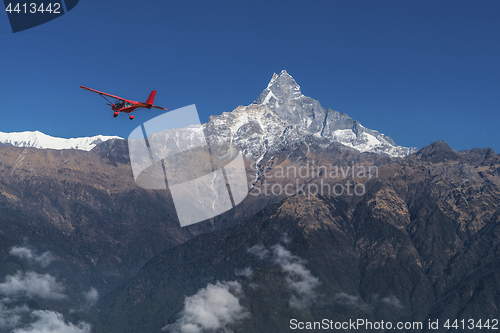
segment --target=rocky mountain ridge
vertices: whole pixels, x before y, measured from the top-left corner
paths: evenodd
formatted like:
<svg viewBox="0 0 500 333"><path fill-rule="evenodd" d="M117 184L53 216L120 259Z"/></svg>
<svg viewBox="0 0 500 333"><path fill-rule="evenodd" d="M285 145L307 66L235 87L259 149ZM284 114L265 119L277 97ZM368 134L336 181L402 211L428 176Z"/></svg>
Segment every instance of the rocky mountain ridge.
<svg viewBox="0 0 500 333"><path fill-rule="evenodd" d="M193 296L213 284L218 291L238 289L236 284L218 285L223 280L238 282L248 300L242 303L254 320L248 331L265 332L264 322L273 323L268 331L279 329L291 312L287 307L292 296L313 306L304 319L334 314L346 317L360 316L377 304L371 299L380 293L378 302L400 304L406 309L397 313L417 319L442 316L440 309L456 309L451 312L494 314L495 300L486 299L487 309L481 305L486 296L470 275L480 256L480 283L491 285L489 291L496 293L494 275L489 267L497 267L495 251L496 218L500 201L500 158L491 148L457 152L443 142L436 142L405 158L394 159L378 154L364 153L337 143L323 143L312 136L304 136L302 141L282 146L281 151L261 157L258 176L254 165L248 165L249 183L253 183L252 194L235 209L214 219L185 228L179 227L169 192L139 189L133 181L125 140L110 140L99 144L90 152L75 150L49 150L0 146L0 230L4 263L0 267L5 277L21 279L32 276L16 273L23 267L12 261L11 249L27 241L41 252L50 251L56 260L48 268L57 267L57 274L66 281L66 294L71 296L72 308L85 301L81 294L94 288L102 295L101 318L83 312L77 316L64 312L67 305L40 303L42 307L60 311L75 322L83 318L92 325L92 332L112 332L114 327L134 330L145 325L141 319L121 308L134 309L139 316L153 316L151 331L159 331L168 325L175 325L185 296ZM299 179L299 187L325 184L345 186L347 181L363 184L367 191L360 196L296 193L291 195L254 194L259 189L296 182L294 175L278 177L280 170L315 166L342 167L377 166L377 177L348 177L332 178L329 173L310 173ZM317 283L317 298L290 291L280 264L278 253L291 263L309 262L305 266ZM177 291L169 297L168 312L160 312L166 306L159 298L151 299L152 295L166 295L163 290L156 292L157 283L164 283L148 274L160 274L171 255L179 259L179 266L167 266L172 275L168 281ZM262 262L246 250L261 243L272 256ZM275 319L267 317L263 300L272 300L279 311ZM106 296L124 281L133 277L145 263L145 269L127 285ZM374 320L392 309L388 308L369 314ZM276 281L254 294L253 289L267 281ZM327 307L319 307L313 300L328 301ZM244 275L235 275L234 270L254 277L246 282ZM284 238L283 246L289 254L275 247ZM218 230L231 227L222 239ZM436 290L437 298L432 298L428 290ZM254 275L244 269L250 265ZM340 305L352 301L347 309ZM185 242L193 238L198 239L195 243ZM269 204L278 204L264 211ZM185 284L178 284L177 275Z"/></svg>
<svg viewBox="0 0 500 333"><path fill-rule="evenodd" d="M432 144L405 158L378 162L377 176L365 180L354 177L353 181L365 184L366 191L360 195L299 193L267 207L251 218L239 221L237 225L202 235L163 252L148 262L138 274L122 288L103 299L100 319L106 332L131 332L146 328L150 331L181 332L183 327L197 327L203 332L204 322L186 314L193 310L190 304L211 304L201 309L217 318L220 304L209 302L208 295L213 288L231 299L245 316L233 315L227 323L220 323L217 329L250 332L288 332L291 319L314 322L327 318L339 321L362 318L372 321L405 321L426 323L438 319L443 325L447 319L492 321L500 315L499 253L500 245L500 156L490 149L479 149L457 152L441 141ZM294 161L300 165L323 165L335 155L301 146L291 156L288 150L279 154L268 164L267 181L277 185L276 171ZM340 182L319 174L306 179L308 185ZM355 166L375 162L361 158L362 154L355 159L352 155L343 156L343 160L351 158ZM446 332L442 324L437 331L424 326L407 332ZM471 332L482 332L476 326ZM362 332L374 331L362 328Z"/></svg>

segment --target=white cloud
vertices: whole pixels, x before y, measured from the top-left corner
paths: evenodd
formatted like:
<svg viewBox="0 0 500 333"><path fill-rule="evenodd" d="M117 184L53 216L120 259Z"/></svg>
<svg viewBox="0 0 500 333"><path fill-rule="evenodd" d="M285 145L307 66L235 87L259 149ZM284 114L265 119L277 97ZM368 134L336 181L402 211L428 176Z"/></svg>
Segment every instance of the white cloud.
<svg viewBox="0 0 500 333"><path fill-rule="evenodd" d="M9 309L0 303L0 329L5 328L13 328L19 325L22 317L21 315L29 311L29 309L26 305Z"/></svg>
<svg viewBox="0 0 500 333"><path fill-rule="evenodd" d="M235 271L235 275L238 276L242 276L248 278L250 278L252 276L253 272L251 267L246 267L242 269L236 269Z"/></svg>
<svg viewBox="0 0 500 333"><path fill-rule="evenodd" d="M91 325L84 322L79 322L76 326L72 323L66 323L66 322L61 314L56 312L44 310L37 310L32 313L32 315L36 320L32 323L23 328L19 328L12 331L12 333L91 333Z"/></svg>
<svg viewBox="0 0 500 333"><path fill-rule="evenodd" d="M381 298L379 294L372 295L371 301L367 304L360 296L350 295L344 292L340 292L335 295L333 299L335 303L350 306L354 306L362 310L367 311L372 311L376 308L380 308L380 305L385 305L390 306L396 309L403 309L404 307L401 302L397 297L392 295L390 296Z"/></svg>
<svg viewBox="0 0 500 333"><path fill-rule="evenodd" d="M392 295L390 296L381 298L379 301L380 303L388 305L398 309L403 309L404 307L402 304L402 303L396 296ZM377 294L375 298L374 296L374 300L376 300L378 299L378 295Z"/></svg>
<svg viewBox="0 0 500 333"><path fill-rule="evenodd" d="M52 254L52 253L48 251L43 253L40 256L36 257L35 258L35 262L37 262L42 267L46 267L52 262L56 260L56 259Z"/></svg>
<svg viewBox="0 0 500 333"><path fill-rule="evenodd" d="M284 232L282 237L281 242L286 245L290 244L291 243L291 239L288 237L288 233Z"/></svg>
<svg viewBox="0 0 500 333"><path fill-rule="evenodd" d="M270 252L261 244L257 245L256 245L248 249L247 252L252 254L256 256L260 259L262 260L267 258L268 257Z"/></svg>
<svg viewBox="0 0 500 333"><path fill-rule="evenodd" d="M291 297L290 302L290 306L300 309L304 308L310 305L318 296L315 290L320 284L319 278L313 276L309 270L305 266L307 261L299 257L292 254L282 246L278 244L272 247L273 255L272 261L280 266L283 271L287 274L286 279L288 285L296 294Z"/></svg>
<svg viewBox="0 0 500 333"><path fill-rule="evenodd" d="M297 256L293 255L281 245L278 244L270 248L272 251L272 262L278 265L286 275L286 282L295 294L290 299L290 306L298 309L302 309L308 306L317 299L318 296L315 290L320 284L319 278L313 276L309 270L305 266L307 261ZM261 260L269 258L271 254L262 244L251 247L246 251L256 256ZM283 234L282 242L289 243L290 241L287 234Z"/></svg>
<svg viewBox="0 0 500 333"><path fill-rule="evenodd" d="M7 329L12 333L90 333L91 327L89 323L81 322L76 325L65 321L62 314L56 312L44 310L30 310L26 305L14 307L14 304L22 300L22 298L39 298L47 300L59 300L67 298L64 292L64 285L56 281L56 278L48 274L41 274L31 271L25 272L19 271L15 274L6 276L3 283L0 283L0 296L5 296L0 299L0 331ZM50 264L55 258L50 252L46 252L41 255L26 247L14 247L10 250L10 254L24 260L35 262L44 267ZM92 287L88 292L84 294L85 298L88 303L95 303L98 297L97 291ZM27 319L30 312L34 322L26 325L22 323Z"/></svg>
<svg viewBox="0 0 500 333"><path fill-rule="evenodd" d="M47 267L52 262L56 260L50 251L47 251L40 255L37 254L36 251L26 247L21 247L13 246L10 251L10 255L32 262L36 262L38 264L42 267Z"/></svg>
<svg viewBox="0 0 500 333"><path fill-rule="evenodd" d="M84 295L86 306L87 309L95 305L97 302L99 298L99 294L97 290L96 289L92 287L89 291L84 293Z"/></svg>
<svg viewBox="0 0 500 333"><path fill-rule="evenodd" d="M250 283L249 286L252 290L256 290L260 288L260 285L256 283Z"/></svg>
<svg viewBox="0 0 500 333"><path fill-rule="evenodd" d="M333 299L335 303L342 304L340 305L354 306L363 310L368 311L369 309L368 305L358 296L352 295L350 295L344 292L340 292L340 293L335 294L334 299Z"/></svg>
<svg viewBox="0 0 500 333"><path fill-rule="evenodd" d="M54 277L48 274L39 274L35 272L30 272L24 273L19 271L14 275L5 276L5 282L0 283L0 294L10 297L11 296L16 297L21 296L25 296L30 298L37 297L44 299L62 299L67 296L63 294L64 286L56 281Z"/></svg>
<svg viewBox="0 0 500 333"><path fill-rule="evenodd" d="M32 260L34 256L32 250L24 247L20 247L15 246L10 249L10 255L18 257L22 259L31 260Z"/></svg>
<svg viewBox="0 0 500 333"><path fill-rule="evenodd" d="M240 284L235 281L221 283L217 281L216 285L210 284L205 288L199 290L196 294L186 298L184 304L184 309L181 313L181 317L173 324L165 326L162 330L174 333L200 333L206 331L211 331L220 330L224 332L231 332L230 326L248 317L249 313L245 309L240 303L238 296L242 293Z"/></svg>

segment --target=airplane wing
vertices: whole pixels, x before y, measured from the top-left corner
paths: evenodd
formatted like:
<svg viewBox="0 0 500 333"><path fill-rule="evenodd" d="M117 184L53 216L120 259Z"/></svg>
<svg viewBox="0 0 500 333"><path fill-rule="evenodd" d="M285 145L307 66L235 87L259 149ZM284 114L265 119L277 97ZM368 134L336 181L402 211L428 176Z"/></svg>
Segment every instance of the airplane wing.
<svg viewBox="0 0 500 333"><path fill-rule="evenodd" d="M153 108L165 110L169 110L169 109L157 106L153 105L151 107Z"/></svg>
<svg viewBox="0 0 500 333"><path fill-rule="evenodd" d="M128 101L127 99L122 98L118 96L113 95L96 90L83 86L80 86L82 89L97 93L101 95L107 96L113 98L121 100Z"/></svg>

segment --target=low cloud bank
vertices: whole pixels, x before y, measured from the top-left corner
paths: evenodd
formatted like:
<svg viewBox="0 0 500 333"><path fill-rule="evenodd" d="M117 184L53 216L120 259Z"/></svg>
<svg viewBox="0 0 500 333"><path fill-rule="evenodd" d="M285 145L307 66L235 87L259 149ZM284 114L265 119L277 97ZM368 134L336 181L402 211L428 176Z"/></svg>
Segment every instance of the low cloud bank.
<svg viewBox="0 0 500 333"><path fill-rule="evenodd" d="M43 268L47 267L51 263L56 260L56 259L49 250L39 255L35 251L31 249L26 247L22 247L14 246L10 251L10 255L26 260L30 262L34 262L38 264Z"/></svg>
<svg viewBox="0 0 500 333"><path fill-rule="evenodd" d="M65 287L62 283L57 282L56 278L49 274L42 274L32 271L24 272L19 270L16 274L5 276L4 281L0 283L0 333L6 329L11 333L91 333L91 325L84 322L80 322L76 325L65 321L63 315L57 312L46 310L37 310L31 309L26 305L20 305L28 299L57 300L66 299ZM56 258L48 251L40 255L34 250L27 247L15 246L10 251L10 255L17 257L23 260L37 264L43 268L47 267ZM91 288L88 292L84 293L86 303L89 307L95 304L99 296L97 290ZM27 323L30 315L32 319L31 323Z"/></svg>
<svg viewBox="0 0 500 333"><path fill-rule="evenodd" d="M356 307L365 311L369 311L369 307L361 298L361 297L353 295L350 295L344 292L340 292L340 293L335 294L334 299L333 297L334 302L340 305L347 306L351 306Z"/></svg>
<svg viewBox="0 0 500 333"><path fill-rule="evenodd" d="M256 256L260 259L263 260L268 258L270 254L270 251L265 248L262 244L257 244L259 245L255 245L247 250L247 252Z"/></svg>
<svg viewBox="0 0 500 333"><path fill-rule="evenodd" d="M246 267L242 269L236 269L235 271L235 275L238 276L242 276L248 278L249 278L253 275L253 271L251 267Z"/></svg>
<svg viewBox="0 0 500 333"><path fill-rule="evenodd" d="M302 309L311 305L318 297L315 289L321 284L318 278L312 275L312 273L304 266L307 262L306 260L294 255L280 244L275 245L271 247L271 251L267 250L262 244L256 245L248 249L248 252L256 256L261 260L265 260L269 259L273 263L279 266L286 276L285 279L287 284L294 293L290 299L290 306L298 309ZM287 236L285 234L286 243L290 242Z"/></svg>
<svg viewBox="0 0 500 333"><path fill-rule="evenodd" d="M16 307L12 309L7 308L4 304L0 303L0 329L7 328L5 329L13 328L19 325L22 318L22 314L29 312L29 308L25 305Z"/></svg>
<svg viewBox="0 0 500 333"><path fill-rule="evenodd" d="M96 289L92 287L89 291L84 293L85 302L86 304L85 305L86 309L88 309L96 304L99 298L99 294L97 290Z"/></svg>
<svg viewBox="0 0 500 333"><path fill-rule="evenodd" d="M226 333L232 332L231 325L235 324L248 317L249 313L246 310L240 303L238 297L242 294L241 285L235 281L218 282L214 285L210 284L205 288L200 289L197 293L186 298L184 304L184 309L181 313L181 317L173 324L165 326L162 331L174 333L199 333L207 331L222 331Z"/></svg>
<svg viewBox="0 0 500 333"><path fill-rule="evenodd" d="M91 333L91 325L84 322L80 322L76 325L71 323L67 323L64 319L62 314L52 311L42 310L32 311L32 317L36 320L23 328L19 328L12 331L12 333Z"/></svg>
<svg viewBox="0 0 500 333"><path fill-rule="evenodd" d="M38 297L44 299L59 300L67 297L63 292L64 290L64 286L56 281L54 277L48 274L39 274L35 272L28 272L24 273L20 271L13 275L5 276L5 282L0 283L0 294L10 297L23 297L23 296L31 298Z"/></svg>
<svg viewBox="0 0 500 333"><path fill-rule="evenodd" d="M291 297L290 302L290 306L298 309L302 309L311 305L316 300L318 296L315 290L320 284L319 279L311 274L311 273L305 266L307 261L299 257L292 254L282 246L278 244L272 247L273 255L272 261L281 267L282 271L286 273L286 280L288 285L296 294Z"/></svg>
<svg viewBox="0 0 500 333"><path fill-rule="evenodd" d="M376 308L378 308L382 305L387 306L394 310L399 310L404 308L401 301L397 297L393 295L385 297L380 297L380 295L376 294L372 296L371 300L367 304L360 296L350 295L344 292L340 292L335 295L333 299L334 302L340 305L349 306L353 306L365 311L372 311Z"/></svg>
<svg viewBox="0 0 500 333"><path fill-rule="evenodd" d="M379 303L390 306L397 309L403 309L404 307L401 301L397 297L393 295L386 297L384 297L380 298L379 295L375 295L373 298L374 303Z"/></svg>

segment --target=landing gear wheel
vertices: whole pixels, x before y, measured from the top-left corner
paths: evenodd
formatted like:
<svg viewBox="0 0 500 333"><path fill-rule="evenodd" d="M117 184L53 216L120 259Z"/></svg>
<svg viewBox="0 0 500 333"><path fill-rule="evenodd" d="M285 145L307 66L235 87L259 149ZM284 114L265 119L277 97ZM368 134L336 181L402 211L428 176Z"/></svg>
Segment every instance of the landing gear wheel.
<svg viewBox="0 0 500 333"><path fill-rule="evenodd" d="M119 113L118 112L114 112L113 117L117 118L115 117L117 117Z"/></svg>
<svg viewBox="0 0 500 333"><path fill-rule="evenodd" d="M129 119L132 120L136 117L134 116L129 116Z"/></svg>

